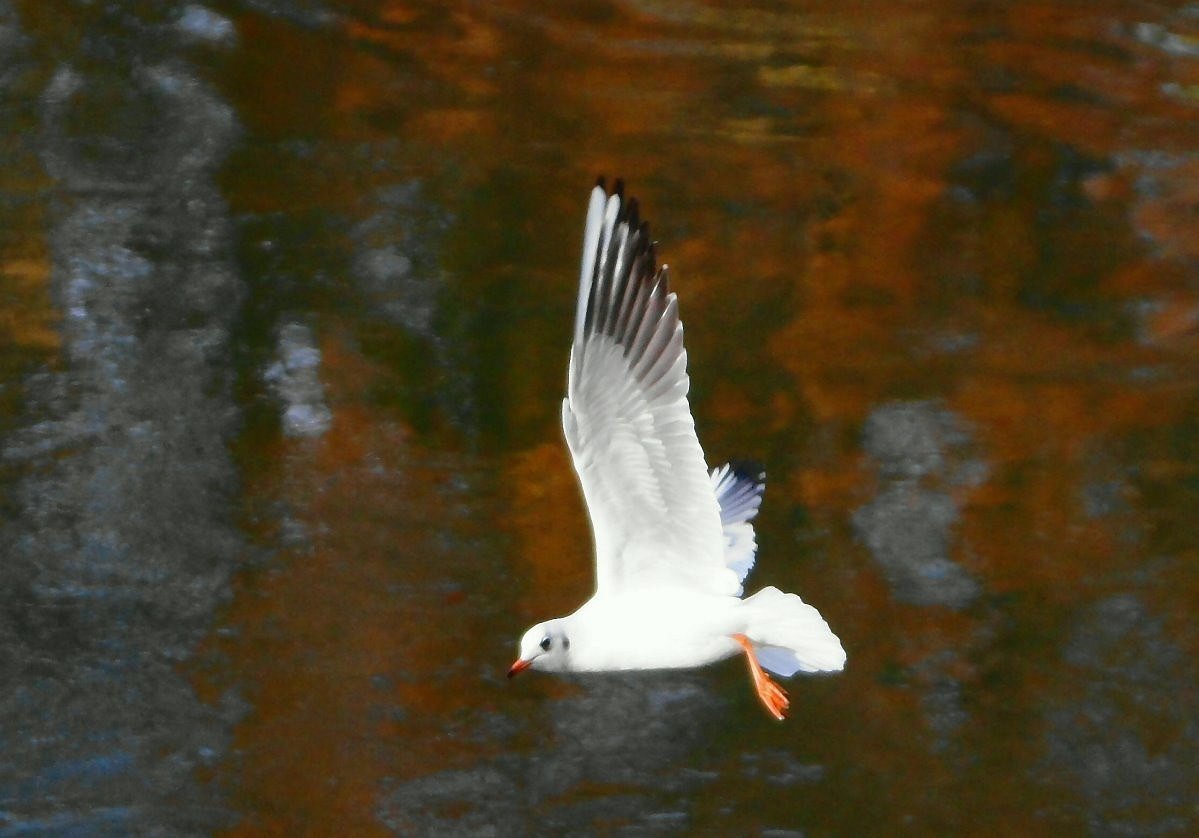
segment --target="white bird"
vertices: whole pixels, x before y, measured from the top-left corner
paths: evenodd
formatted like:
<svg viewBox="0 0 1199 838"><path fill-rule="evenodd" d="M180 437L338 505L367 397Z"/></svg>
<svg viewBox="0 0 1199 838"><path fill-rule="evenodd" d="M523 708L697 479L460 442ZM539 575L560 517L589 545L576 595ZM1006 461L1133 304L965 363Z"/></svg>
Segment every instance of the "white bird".
<svg viewBox="0 0 1199 838"><path fill-rule="evenodd" d="M621 181L609 196L601 179L591 194L585 227L578 302L562 417L564 432L591 519L596 557L597 592L573 614L536 624L523 635L509 678L528 668L549 671L600 671L698 667L744 652L758 696L774 718L782 719L789 705L786 693L764 670L780 674L842 670L847 655L820 613L797 596L769 586L743 599L742 582L755 561L756 543L752 525L764 491L764 473L731 464L708 471L687 400L689 381L676 295L669 290L667 265L657 268L647 225L639 221L636 200L624 201Z"/></svg>

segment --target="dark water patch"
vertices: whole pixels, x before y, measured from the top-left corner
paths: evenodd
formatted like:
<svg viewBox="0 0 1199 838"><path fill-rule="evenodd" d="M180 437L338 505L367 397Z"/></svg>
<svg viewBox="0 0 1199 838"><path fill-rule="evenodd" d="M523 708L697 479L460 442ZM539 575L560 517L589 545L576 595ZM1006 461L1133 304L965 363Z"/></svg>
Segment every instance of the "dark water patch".
<svg viewBox="0 0 1199 838"><path fill-rule="evenodd" d="M333 5L323 0L237 0L237 5L242 8L292 24L310 29L327 29L337 23L340 18Z"/></svg>
<svg viewBox="0 0 1199 838"><path fill-rule="evenodd" d="M1046 707L1045 762L1043 769L1055 778L1068 778L1088 827L1096 833L1150 835L1178 834L1194 828L1196 819L1192 804L1199 794L1199 770L1191 757L1199 747L1199 727L1188 704L1178 697L1195 694L1198 685L1192 660L1167 634L1163 621L1133 593L1114 595L1085 607L1076 614L1060 654L1072 675L1069 693Z"/></svg>
<svg viewBox="0 0 1199 838"><path fill-rule="evenodd" d="M136 829L137 818L134 810L123 807L97 807L84 812L57 815L36 820L23 820L12 825L0 825L0 836L7 838L47 838L68 836L82 838L89 836L116 836L126 834ZM3 821L6 813L0 812L0 821Z"/></svg>
<svg viewBox="0 0 1199 838"><path fill-rule="evenodd" d="M679 769L692 756L702 760L702 730L718 705L700 686L700 677L679 673L633 673L575 678L580 693L553 701L548 718L523 718L520 737L508 747L514 752L467 769L439 772L408 781L385 793L379 817L393 830L407 834L436 834L443 831L494 830L496 835L519 834L531 828L574 831L594 828L656 832L682 829L690 822L691 795L717 778L714 774ZM802 774L783 757L750 755L753 765L762 764L766 782L787 785Z"/></svg>

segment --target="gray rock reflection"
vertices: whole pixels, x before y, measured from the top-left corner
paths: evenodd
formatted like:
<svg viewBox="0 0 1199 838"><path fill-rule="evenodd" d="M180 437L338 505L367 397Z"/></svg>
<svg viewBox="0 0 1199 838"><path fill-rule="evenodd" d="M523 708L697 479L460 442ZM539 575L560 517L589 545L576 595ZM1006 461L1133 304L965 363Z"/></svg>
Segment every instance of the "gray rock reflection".
<svg viewBox="0 0 1199 838"><path fill-rule="evenodd" d="M980 594L977 581L950 557L953 526L958 516L958 504L949 490L978 484L986 475L985 463L962 454L971 439L955 416L932 402L897 402L880 406L867 419L863 433L865 449L875 461L884 487L876 498L853 515L854 529L880 566L897 600L907 603L965 608Z"/></svg>
<svg viewBox="0 0 1199 838"><path fill-rule="evenodd" d="M301 322L289 322L281 325L277 331L277 358L267 367L263 377L282 405L282 428L285 435L295 437L315 437L326 433L332 421L332 413L325 401L324 389L319 377L321 355L311 328Z"/></svg>
<svg viewBox="0 0 1199 838"><path fill-rule="evenodd" d="M0 587L0 710L4 732L0 755L0 826L26 834L172 834L205 831L229 822L215 792L195 781L195 770L215 764L225 749L231 712L202 704L177 666L189 657L222 600L242 546L229 512L236 477L226 446L239 418L231 393L230 334L244 290L229 260L229 226L213 176L236 133L233 112L209 87L180 65L131 61L99 70L61 65L51 74L40 103L42 162L51 179L46 216L52 264L51 291L62 313L61 365L28 380L24 421L4 442L3 458L12 478L11 515L0 536L6 563ZM84 49L100 49L104 31L84 35Z"/></svg>
<svg viewBox="0 0 1199 838"><path fill-rule="evenodd" d="M866 420L862 445L874 461L882 487L875 499L855 512L852 521L856 533L878 563L896 601L918 606L942 606L957 610L968 608L983 592L977 580L951 557L955 546L953 529L959 517L959 501L955 493L975 487L987 476L987 464L971 455L972 438L961 420L935 401L891 402L876 408ZM920 705L934 753L953 753L957 737L969 721L963 687L953 671L965 649L947 649L924 658L908 673L921 691Z"/></svg>

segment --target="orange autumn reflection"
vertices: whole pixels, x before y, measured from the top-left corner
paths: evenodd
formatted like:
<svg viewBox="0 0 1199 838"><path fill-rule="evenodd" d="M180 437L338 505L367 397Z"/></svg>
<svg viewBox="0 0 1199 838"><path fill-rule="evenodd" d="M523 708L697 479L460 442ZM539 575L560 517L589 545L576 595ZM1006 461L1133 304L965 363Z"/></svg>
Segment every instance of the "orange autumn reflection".
<svg viewBox="0 0 1199 838"><path fill-rule="evenodd" d="M520 612L527 622L572 611L593 593L595 583L592 565L592 542L575 476L563 441L556 439L516 455L502 479L512 489L506 514L507 527L515 540L514 552L520 564Z"/></svg>
<svg viewBox="0 0 1199 838"><path fill-rule="evenodd" d="M396 774L413 775L455 759L455 744L427 732L488 700L475 686L475 665L464 666L463 650L477 647L478 621L487 616L485 582L467 582L485 562L459 549L487 520L479 511L462 509L457 523L448 523L447 507L464 504L458 482L479 483L457 455L429 456L401 423L383 420L360 401L380 372L345 344L346 335L334 333L320 346L334 424L319 441L271 442L245 454L255 464L249 494L263 503L251 517L271 525L260 538L283 549L242 578L215 652L233 664L208 691L237 683L251 709L239 727L234 749L242 755L230 783L245 820L232 834L381 833L374 809L382 778ZM498 643L490 667L505 665ZM442 530L454 526L453 542L446 545ZM463 746L462 759L478 754L473 747Z"/></svg>

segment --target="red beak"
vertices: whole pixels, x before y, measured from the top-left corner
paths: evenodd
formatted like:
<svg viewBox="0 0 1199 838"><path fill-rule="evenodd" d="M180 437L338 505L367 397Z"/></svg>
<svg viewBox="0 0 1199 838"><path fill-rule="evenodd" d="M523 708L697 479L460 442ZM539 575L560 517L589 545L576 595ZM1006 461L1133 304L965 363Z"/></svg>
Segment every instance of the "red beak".
<svg viewBox="0 0 1199 838"><path fill-rule="evenodd" d="M521 672L527 669L531 666L531 661L527 660L517 659L511 666L508 671L507 676L510 679Z"/></svg>

